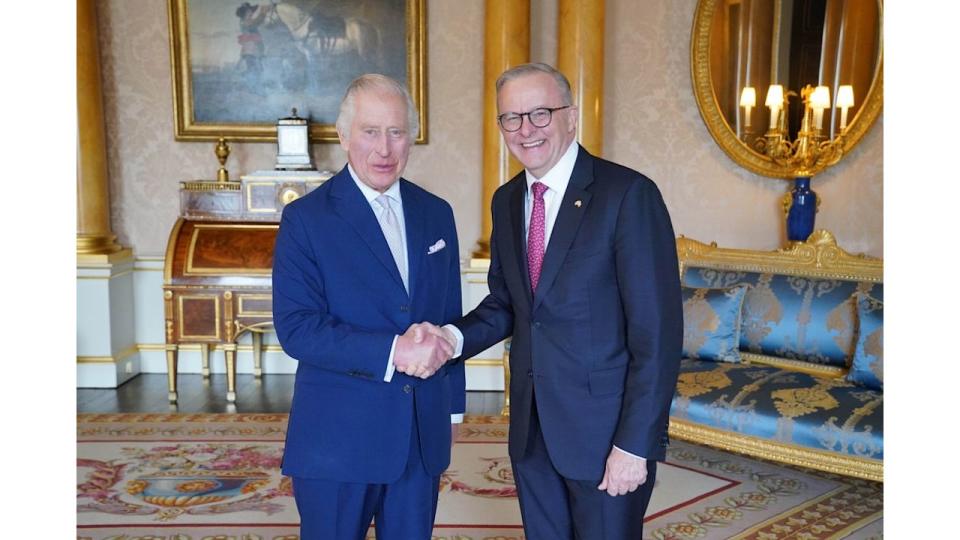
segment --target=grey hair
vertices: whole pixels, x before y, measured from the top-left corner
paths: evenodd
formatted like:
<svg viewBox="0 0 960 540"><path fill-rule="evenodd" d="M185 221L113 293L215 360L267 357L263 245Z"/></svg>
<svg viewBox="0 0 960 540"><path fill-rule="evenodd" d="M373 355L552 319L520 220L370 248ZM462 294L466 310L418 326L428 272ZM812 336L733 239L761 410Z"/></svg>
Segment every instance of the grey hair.
<svg viewBox="0 0 960 540"><path fill-rule="evenodd" d="M353 80L347 88L340 105L339 113L336 122L336 129L349 139L350 127L356 112L355 105L355 95L361 91L382 90L399 96L404 99L407 109L408 132L412 138L416 138L420 128L418 113L411 96L406 87L394 79L384 75L373 73L362 75Z"/></svg>
<svg viewBox="0 0 960 540"><path fill-rule="evenodd" d="M556 82L560 90L563 101L563 105L573 105L573 98L570 84L567 78L559 71L547 64L543 63L527 63L512 67L501 74L496 83L496 89L498 97L503 86L508 82L522 77L539 73L544 73L550 75Z"/></svg>

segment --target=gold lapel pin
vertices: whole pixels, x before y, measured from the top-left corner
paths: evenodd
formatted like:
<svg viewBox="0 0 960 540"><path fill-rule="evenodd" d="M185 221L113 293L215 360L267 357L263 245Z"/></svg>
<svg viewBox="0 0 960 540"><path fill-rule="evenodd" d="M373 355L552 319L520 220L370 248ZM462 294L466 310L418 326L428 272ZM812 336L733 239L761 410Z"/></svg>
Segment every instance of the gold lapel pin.
<svg viewBox="0 0 960 540"><path fill-rule="evenodd" d="M580 208L582 204L581 200L576 200L574 204L577 208Z"/></svg>

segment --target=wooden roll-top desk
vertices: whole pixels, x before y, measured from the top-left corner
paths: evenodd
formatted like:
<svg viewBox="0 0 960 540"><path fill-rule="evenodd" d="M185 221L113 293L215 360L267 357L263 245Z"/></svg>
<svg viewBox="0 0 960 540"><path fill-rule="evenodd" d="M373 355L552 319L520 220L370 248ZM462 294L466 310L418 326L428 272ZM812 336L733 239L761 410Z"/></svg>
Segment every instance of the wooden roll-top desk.
<svg viewBox="0 0 960 540"><path fill-rule="evenodd" d="M169 401L177 401L177 372L178 350L182 344L200 344L203 376L209 377L209 347L220 345L224 351L227 380L227 402L236 401L236 338L249 331L253 342L254 376L261 377L262 333L272 329L272 266L275 239L283 206L320 185L331 174L315 172L304 179L303 172L294 176L277 173L242 178L241 182L183 182L181 189L181 214L171 230L165 258L163 290Z"/></svg>

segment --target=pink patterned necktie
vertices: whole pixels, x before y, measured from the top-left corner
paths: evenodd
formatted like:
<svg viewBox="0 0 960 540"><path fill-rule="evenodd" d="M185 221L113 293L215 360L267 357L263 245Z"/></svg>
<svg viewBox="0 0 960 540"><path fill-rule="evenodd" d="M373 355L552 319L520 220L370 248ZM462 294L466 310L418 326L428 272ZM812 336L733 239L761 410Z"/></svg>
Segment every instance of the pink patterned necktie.
<svg viewBox="0 0 960 540"><path fill-rule="evenodd" d="M547 189L546 185L540 182L534 182L532 186L534 198L528 233L527 248L528 268L532 291L536 291L537 285L540 277L545 249L545 205L543 195Z"/></svg>

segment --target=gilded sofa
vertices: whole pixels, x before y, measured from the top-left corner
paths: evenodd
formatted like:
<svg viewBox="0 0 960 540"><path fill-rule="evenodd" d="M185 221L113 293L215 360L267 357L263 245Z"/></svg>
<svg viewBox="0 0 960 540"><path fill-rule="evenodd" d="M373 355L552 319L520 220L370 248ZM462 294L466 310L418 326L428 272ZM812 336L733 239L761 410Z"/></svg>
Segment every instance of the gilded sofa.
<svg viewBox="0 0 960 540"><path fill-rule="evenodd" d="M671 411L670 436L767 459L878 481L883 479L882 310L882 260L851 255L842 250L828 231L815 231L806 242L771 252L723 248L680 237L677 245L684 291L685 355ZM706 349L704 333L717 332L724 322L715 312L720 304L736 306L740 328L725 338L730 351L712 356L698 352ZM879 305L880 331L861 332L862 308ZM862 384L862 359L868 353L879 359L866 374L873 384ZM860 379L848 375L856 355ZM722 349L725 343L722 339L712 347ZM712 306L703 295L713 294Z"/></svg>

